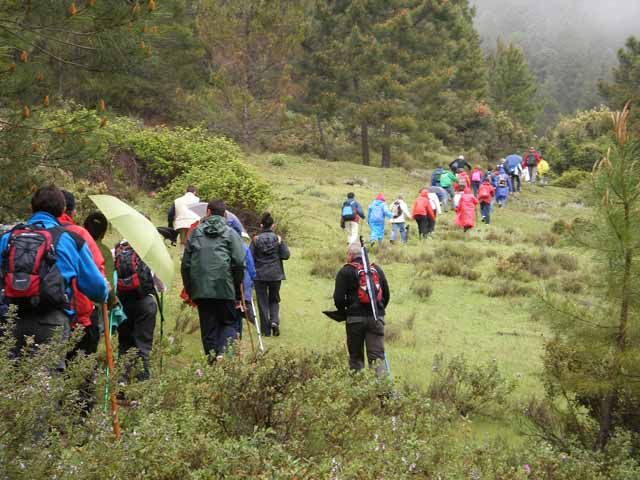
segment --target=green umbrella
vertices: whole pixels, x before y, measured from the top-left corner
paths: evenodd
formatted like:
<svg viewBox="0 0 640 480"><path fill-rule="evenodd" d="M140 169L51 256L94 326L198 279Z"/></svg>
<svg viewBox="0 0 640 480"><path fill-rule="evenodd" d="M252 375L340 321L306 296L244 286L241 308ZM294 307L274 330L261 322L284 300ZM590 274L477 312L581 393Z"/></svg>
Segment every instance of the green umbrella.
<svg viewBox="0 0 640 480"><path fill-rule="evenodd" d="M90 198L113 226L129 243L139 256L153 271L168 288L172 285L175 273L173 261L161 236L154 225L143 215L119 199L109 195L92 195Z"/></svg>

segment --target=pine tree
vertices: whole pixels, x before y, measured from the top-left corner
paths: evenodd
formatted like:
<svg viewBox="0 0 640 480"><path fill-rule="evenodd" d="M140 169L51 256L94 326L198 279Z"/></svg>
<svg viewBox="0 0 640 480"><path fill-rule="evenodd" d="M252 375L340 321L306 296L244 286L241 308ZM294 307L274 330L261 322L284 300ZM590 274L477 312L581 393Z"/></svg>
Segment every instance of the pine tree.
<svg viewBox="0 0 640 480"><path fill-rule="evenodd" d="M498 39L496 51L490 58L489 62L490 80L490 93L493 106L498 110L506 112L523 126L531 127L535 124L537 116L540 112L540 108L536 101L535 96L538 89L535 79L528 67L523 51L513 44L506 44Z"/></svg>
<svg viewBox="0 0 640 480"><path fill-rule="evenodd" d="M255 146L261 135L277 129L285 108L286 100L295 90L292 74L292 65L299 50L305 27L305 2L301 0L239 0L231 2L224 0L207 0L200 5L197 18L197 30L206 52L206 59L210 73L210 85L215 105L219 109L218 122L213 127L238 139L246 145Z"/></svg>
<svg viewBox="0 0 640 480"><path fill-rule="evenodd" d="M640 141L627 133L628 110L625 106L624 112L614 115L615 141L605 157L594 166L593 177L588 193L593 206L593 215L575 220L571 230L573 239L581 249L592 254L598 277L593 280L588 296L573 301L553 294L547 295L545 312L556 335L547 345L545 363L545 381L549 395L553 397L560 396L569 408L573 418L578 419L580 408L585 407L597 423L597 428L591 431L588 423L582 427L582 438L590 438L595 449L603 449L616 429L622 428L640 432L640 383L640 327L640 186L637 175L640 158ZM576 419L575 425L586 424Z"/></svg>
<svg viewBox="0 0 640 480"><path fill-rule="evenodd" d="M614 109L620 109L626 102L630 101L633 114L633 120L640 124L640 108L638 108L638 102L640 102L640 40L634 37L630 37L627 41L624 49L620 49L617 54L619 65L613 71L613 82L600 81L599 86L600 94L604 97L608 105Z"/></svg>

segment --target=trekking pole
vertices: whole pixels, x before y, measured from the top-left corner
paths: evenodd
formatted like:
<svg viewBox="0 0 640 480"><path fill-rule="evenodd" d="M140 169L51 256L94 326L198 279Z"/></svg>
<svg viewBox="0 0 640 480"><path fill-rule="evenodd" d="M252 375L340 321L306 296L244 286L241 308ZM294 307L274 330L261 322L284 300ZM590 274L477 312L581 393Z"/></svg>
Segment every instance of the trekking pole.
<svg viewBox="0 0 640 480"><path fill-rule="evenodd" d="M370 266L368 255L364 242L363 236L360 236L361 252L363 263L363 267L365 275L367 293L369 298L370 303L374 320L377 323L379 319L377 303L377 299L374 293L373 281ZM391 376L389 364L385 350L384 354L384 364L388 375Z"/></svg>
<svg viewBox="0 0 640 480"><path fill-rule="evenodd" d="M164 325L164 314L163 310L164 304L164 293L165 292L161 291L159 301L158 300L159 306L161 323L160 326L160 374L163 370L163 347ZM157 291L156 296L157 298Z"/></svg>
<svg viewBox="0 0 640 480"><path fill-rule="evenodd" d="M258 338L259 343L259 347L262 353L266 352L265 351L265 350L261 333L261 328L259 319L256 316L255 322ZM254 315L255 317L256 310L255 305L253 299L253 293L251 297L251 304L253 313L254 311Z"/></svg>
<svg viewBox="0 0 640 480"><path fill-rule="evenodd" d="M244 287L241 283L240 287L241 295L241 302L244 315L247 325L253 355L255 360L256 357L256 352L252 334L251 329L251 323L249 319L244 296Z"/></svg>
<svg viewBox="0 0 640 480"><path fill-rule="evenodd" d="M108 380L111 381L114 368L113 353L110 338L110 324L108 316L108 312L107 303L102 303L102 312L104 327L104 334L106 354L107 358L108 376ZM120 427L118 417L118 407L115 394L112 390L109 393L111 408L111 413L114 433L116 440L120 440Z"/></svg>

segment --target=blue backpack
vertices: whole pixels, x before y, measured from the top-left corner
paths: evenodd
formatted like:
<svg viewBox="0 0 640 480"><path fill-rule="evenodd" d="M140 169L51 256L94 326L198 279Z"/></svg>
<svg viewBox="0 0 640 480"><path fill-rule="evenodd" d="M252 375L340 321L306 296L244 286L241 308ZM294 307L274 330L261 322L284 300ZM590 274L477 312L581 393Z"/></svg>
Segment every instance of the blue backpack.
<svg viewBox="0 0 640 480"><path fill-rule="evenodd" d="M384 211L383 205L374 205L372 209L371 210L370 218L369 219L370 223L384 223L385 216Z"/></svg>
<svg viewBox="0 0 640 480"><path fill-rule="evenodd" d="M352 200L348 200L343 203L342 208L342 219L345 221L351 221L355 220L356 216L356 212L354 206L353 207L354 201Z"/></svg>

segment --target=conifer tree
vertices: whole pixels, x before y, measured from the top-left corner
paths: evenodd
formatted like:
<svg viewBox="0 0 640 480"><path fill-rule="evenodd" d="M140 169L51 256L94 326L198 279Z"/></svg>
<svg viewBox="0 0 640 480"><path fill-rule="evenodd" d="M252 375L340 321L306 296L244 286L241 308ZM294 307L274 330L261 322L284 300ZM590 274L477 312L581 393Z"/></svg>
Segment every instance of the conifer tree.
<svg viewBox="0 0 640 480"><path fill-rule="evenodd" d="M605 157L594 166L593 178L588 191L594 214L575 220L571 230L573 239L583 251L591 253L596 266L597 277L592 280L592 288L584 298L571 300L552 294L547 295L544 310L557 337L547 343L545 362L545 381L550 397L561 397L575 419L579 417L580 407L585 407L596 422L596 428L590 429L588 422L583 422L582 438L591 438L593 448L603 449L617 428L640 431L640 382L640 215L640 186L637 175L640 158L640 141L627 133L628 110L626 106L624 111L614 115L615 140Z"/></svg>
<svg viewBox="0 0 640 480"><path fill-rule="evenodd" d="M600 81L599 86L600 94L604 97L608 105L614 109L620 109L627 101L631 102L632 113L634 122L640 123L640 108L637 107L640 100L640 40L634 37L630 37L627 41L624 49L620 49L617 54L618 60L618 67L613 70L613 82ZM636 128L640 128L640 125L635 125Z"/></svg>

